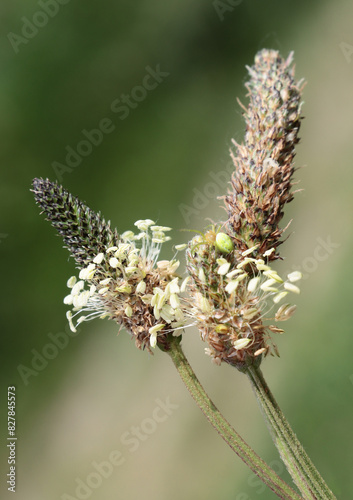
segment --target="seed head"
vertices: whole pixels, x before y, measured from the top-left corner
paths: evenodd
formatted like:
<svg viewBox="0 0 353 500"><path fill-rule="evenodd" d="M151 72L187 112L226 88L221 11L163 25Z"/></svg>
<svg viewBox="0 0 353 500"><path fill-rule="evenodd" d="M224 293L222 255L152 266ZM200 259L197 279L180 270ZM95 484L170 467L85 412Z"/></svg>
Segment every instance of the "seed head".
<svg viewBox="0 0 353 500"><path fill-rule="evenodd" d="M110 222L105 222L100 213L96 213L76 197L72 195L60 185L47 179L35 178L33 181L33 191L36 202L45 214L47 219L58 232L63 239L64 245L69 251L76 262L79 268L83 267L87 264L97 255L106 248L115 245L119 240L118 233L110 228Z"/></svg>
<svg viewBox="0 0 353 500"><path fill-rule="evenodd" d="M254 66L247 68L251 78L246 85L250 101L247 109L243 107L246 124L245 142L239 145L233 140L238 154L231 153L235 168L231 182L232 189L224 198L228 219L227 227L239 254L258 244L258 254L262 255L268 250L272 250L269 260L278 258L277 250L283 230L279 226L283 213L283 206L293 199L292 184L292 177L295 170L293 163L300 125L301 96L303 81L296 82L294 78L293 53L284 61L277 51L264 49L256 54Z"/></svg>
<svg viewBox="0 0 353 500"><path fill-rule="evenodd" d="M76 331L77 324L96 318L108 318L125 327L135 340L136 346L149 351L157 345L164 350L169 350L170 335L179 334L185 323L185 317L183 311L183 300L180 296L179 278L176 273L180 261L158 261L161 245L171 238L165 234L171 228L157 225L151 219L139 220L135 224L140 232L127 231L120 236L104 219L56 183L36 178L33 183L35 200L45 213L48 219L63 238L64 242L80 269L78 279L74 276L66 281L71 293L64 298L64 303L72 307L67 316L71 330Z"/></svg>
<svg viewBox="0 0 353 500"><path fill-rule="evenodd" d="M258 250L258 244L244 251L238 258L234 249L226 254L217 246L217 237L212 244L208 231L204 236L198 235L191 240L187 252L187 268L191 278L188 283L190 315L199 329L202 340L208 343L207 354L211 356L215 363L219 364L223 361L236 367L242 371L249 365L259 365L263 356L272 353L278 354L277 348L270 338L270 333L280 333L284 331L268 321L285 321L294 313L295 307L288 304L281 306L277 305L291 292L299 293L299 288L291 283L301 277L299 272L290 273L285 281L269 266L269 258L274 252L268 249L265 255L254 257ZM213 232L219 231L215 227Z"/></svg>

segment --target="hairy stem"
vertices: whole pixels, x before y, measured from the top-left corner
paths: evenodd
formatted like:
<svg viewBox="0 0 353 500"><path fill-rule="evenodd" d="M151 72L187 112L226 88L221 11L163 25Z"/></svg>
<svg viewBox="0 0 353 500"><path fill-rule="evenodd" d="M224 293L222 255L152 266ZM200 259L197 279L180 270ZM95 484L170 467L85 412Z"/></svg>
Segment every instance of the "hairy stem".
<svg viewBox="0 0 353 500"><path fill-rule="evenodd" d="M170 350L168 352L181 378L195 401L208 420L228 445L259 478L280 498L298 500L302 498L278 476L244 441L222 415L208 396L197 378L186 357L177 339L170 343Z"/></svg>
<svg viewBox="0 0 353 500"><path fill-rule="evenodd" d="M260 369L250 365L245 371L249 378L262 411L265 416L271 435L283 461L297 486L301 492L305 500L311 500L315 499L326 500L335 500L336 498L323 479L306 453L279 407L266 382Z"/></svg>

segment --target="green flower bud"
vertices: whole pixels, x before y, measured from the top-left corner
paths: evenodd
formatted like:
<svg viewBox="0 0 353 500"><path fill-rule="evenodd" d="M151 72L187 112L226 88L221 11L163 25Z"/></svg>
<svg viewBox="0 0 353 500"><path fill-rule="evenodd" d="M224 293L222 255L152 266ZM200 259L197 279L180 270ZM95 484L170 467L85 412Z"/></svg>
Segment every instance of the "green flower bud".
<svg viewBox="0 0 353 500"><path fill-rule="evenodd" d="M216 239L215 245L216 247L220 252L228 254L232 251L234 247L233 243L231 239L227 234L221 232L217 234Z"/></svg>

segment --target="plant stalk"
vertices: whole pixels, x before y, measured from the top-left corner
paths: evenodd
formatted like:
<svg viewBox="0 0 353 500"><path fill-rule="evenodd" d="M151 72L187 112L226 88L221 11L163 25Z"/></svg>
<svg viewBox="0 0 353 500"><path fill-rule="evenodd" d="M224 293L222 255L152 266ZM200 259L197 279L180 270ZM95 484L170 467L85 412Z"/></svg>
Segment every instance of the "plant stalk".
<svg viewBox="0 0 353 500"><path fill-rule="evenodd" d="M300 496L275 473L245 442L223 416L208 396L199 381L185 356L178 339L174 338L170 344L170 350L167 351L171 358L181 378L188 389L191 395L207 419L229 446L258 477L281 499L296 500L302 500Z"/></svg>
<svg viewBox="0 0 353 500"><path fill-rule="evenodd" d="M289 424L278 405L267 384L260 369L250 365L245 371L249 378L275 444L283 461L305 500L336 500L336 498L323 479L308 456Z"/></svg>

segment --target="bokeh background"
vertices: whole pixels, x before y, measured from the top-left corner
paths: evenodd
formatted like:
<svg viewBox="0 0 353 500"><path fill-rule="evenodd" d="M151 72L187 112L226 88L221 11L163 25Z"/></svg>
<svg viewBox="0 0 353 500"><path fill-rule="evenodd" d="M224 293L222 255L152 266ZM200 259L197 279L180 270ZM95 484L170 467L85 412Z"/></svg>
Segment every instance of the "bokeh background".
<svg viewBox="0 0 353 500"><path fill-rule="evenodd" d="M304 116L296 161L301 191L287 209L284 224L293 218L279 270L301 269L305 273L296 316L286 325L286 334L276 340L282 357L266 359L263 371L281 406L313 460L339 499L353 498L352 460L353 368L352 357L353 233L352 229L353 85L353 4L349 0L298 2L248 0L92 1L2 0L0 51L0 133L1 177L0 186L1 330L1 498L7 498L6 399L8 386L17 386L17 498L21 500L75 499L165 499L194 498L228 500L272 499L276 497L255 478L210 427L183 386L168 357L158 351L153 357L136 349L125 331L117 337L117 325L104 320L85 323L76 337L69 337L63 301L67 279L75 270L52 227L40 216L30 191L32 177L42 176L60 180L65 187L105 215L121 231L132 228L134 220L149 217L174 228L173 243L185 243L190 234L179 229L204 229L209 219L221 220L225 215L216 196L226 192L225 174L216 190L213 175L229 170L230 139L242 140L244 126L236 97L245 102L246 64L252 64L255 53L263 47L278 49L284 56L294 49L297 77L306 77ZM183 339L184 349L208 393L244 438L288 481L245 376L226 366L212 366L196 331L188 330ZM96 129L104 118L110 120L110 131L77 166L58 174L52 163L64 164L68 145L76 150L86 131ZM106 462L115 449L123 458L97 487L75 491L95 470L94 463ZM165 74L157 86L143 95L137 90L149 68L158 68ZM137 95L125 120L110 108L122 94ZM165 421L154 426L150 419L159 402L169 400L174 406ZM129 440L135 426L145 430L134 446ZM54 336L68 341L58 350L49 347ZM171 257L171 244L162 257Z"/></svg>

